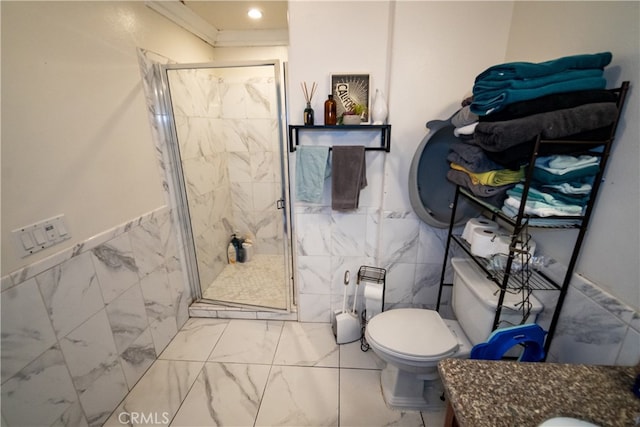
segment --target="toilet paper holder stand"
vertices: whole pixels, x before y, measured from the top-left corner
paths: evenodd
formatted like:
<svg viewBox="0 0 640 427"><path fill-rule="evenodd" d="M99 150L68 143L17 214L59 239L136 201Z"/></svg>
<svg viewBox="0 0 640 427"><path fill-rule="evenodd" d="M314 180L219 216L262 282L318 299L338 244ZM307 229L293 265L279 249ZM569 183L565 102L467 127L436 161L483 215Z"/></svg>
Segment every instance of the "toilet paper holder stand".
<svg viewBox="0 0 640 427"><path fill-rule="evenodd" d="M382 311L384 311L385 296L386 290L386 269L377 267L367 266L364 265L359 268L357 276L357 283L365 282L382 285Z"/></svg>

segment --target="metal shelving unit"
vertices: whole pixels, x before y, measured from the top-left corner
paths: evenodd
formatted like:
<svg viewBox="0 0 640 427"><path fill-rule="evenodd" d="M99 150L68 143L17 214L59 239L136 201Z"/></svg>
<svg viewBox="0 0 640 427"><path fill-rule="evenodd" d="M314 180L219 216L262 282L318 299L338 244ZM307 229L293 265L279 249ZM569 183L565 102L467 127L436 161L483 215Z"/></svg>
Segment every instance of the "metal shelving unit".
<svg viewBox="0 0 640 427"><path fill-rule="evenodd" d="M545 343L545 350L547 354L557 326L561 310L591 217L606 167L617 126L629 86L629 82L624 82L620 88L610 90L617 94L618 115L613 125L608 139L595 141L585 140L545 140L538 137L534 146L524 180L522 199L518 213L515 217L510 217L499 208L488 203L460 186L456 187L441 277L436 310L440 309L443 286L453 286L453 283L445 283L445 274L452 242L463 250L487 276L496 284L499 295L497 307L492 329L497 329L500 322L500 317L505 294L515 289L524 290L529 294L534 290L555 291L559 294ZM534 166L543 146L550 149L546 152L553 152L554 146L562 146L565 153L575 146L575 152L581 153L593 148L602 148L598 151L588 151L591 155L600 156L600 166L593 183L589 200L582 216L548 217L563 223L554 227L536 225L536 218L524 213L526 203L533 175ZM484 215L493 220L497 220L511 229L511 244L504 271L496 271L490 267L489 260L472 255L469 244L459 236L453 234L456 210L461 197L476 205ZM544 273L531 269L526 262L522 264L524 272L514 270L514 261L523 251L517 249L516 243L528 239L523 237L529 228L576 228L578 232L567 269L560 283L548 277ZM526 320L527 313L523 313L523 321Z"/></svg>

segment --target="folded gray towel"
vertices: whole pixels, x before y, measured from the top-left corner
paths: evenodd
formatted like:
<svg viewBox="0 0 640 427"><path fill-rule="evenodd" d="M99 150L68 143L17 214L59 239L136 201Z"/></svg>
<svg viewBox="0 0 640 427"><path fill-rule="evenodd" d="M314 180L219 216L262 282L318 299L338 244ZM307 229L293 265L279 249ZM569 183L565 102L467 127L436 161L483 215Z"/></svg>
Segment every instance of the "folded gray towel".
<svg viewBox="0 0 640 427"><path fill-rule="evenodd" d="M337 210L349 210L358 208L360 191L363 188L367 185L366 175L365 146L333 146L332 151L332 209Z"/></svg>
<svg viewBox="0 0 640 427"><path fill-rule="evenodd" d="M543 139L557 139L607 126L614 122L618 112L616 104L611 102L585 104L580 106L532 115L517 119L497 122L480 122L475 129L473 142L487 151L494 152L502 151L521 143L533 140L540 134Z"/></svg>

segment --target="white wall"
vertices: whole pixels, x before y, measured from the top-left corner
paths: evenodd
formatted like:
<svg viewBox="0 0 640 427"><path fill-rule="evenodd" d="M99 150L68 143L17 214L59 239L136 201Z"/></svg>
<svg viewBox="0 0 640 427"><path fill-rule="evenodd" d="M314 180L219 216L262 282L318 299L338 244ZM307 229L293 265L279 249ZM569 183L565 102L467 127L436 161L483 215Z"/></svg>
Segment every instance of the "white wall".
<svg viewBox="0 0 640 427"><path fill-rule="evenodd" d="M164 205L160 173L153 147L136 51L138 46L181 62L205 62L213 59L213 48L146 7L143 2L12 2L2 1L2 275L39 260ZM10 230L64 213L73 238L22 260L16 253L10 235Z"/></svg>
<svg viewBox="0 0 640 427"><path fill-rule="evenodd" d="M604 71L609 88L617 87L627 79L632 83L623 118L617 132L605 177L576 271L634 308L640 308L640 265L637 260L640 249L640 144L640 136L638 86L640 82L640 8L639 2L515 2L506 61L523 61L538 62L568 55L612 51L613 61ZM559 260L567 261L570 253L573 233L554 233L545 233L542 241L545 252Z"/></svg>
<svg viewBox="0 0 640 427"><path fill-rule="evenodd" d="M305 321L328 321L331 308L339 308L343 274L348 269L353 275L362 264L387 268L387 290L385 300L386 306L435 306L444 250L441 229L434 229L421 222L413 212L408 198L408 170L416 148L427 132L425 122L435 118L446 118L455 112L477 73L489 66L503 60L506 50L512 7L510 2L391 2L375 1L355 2L295 1L290 3L289 123L301 124L305 101L299 86L301 82L318 82L319 88L312 104L322 124L322 105L329 92L329 75L334 72L370 72L372 90L382 89L389 104L389 122L392 126L391 153L367 152L367 186L361 193L359 210L351 212L332 211L328 190L322 203L317 205L295 202L297 256L298 314ZM347 135L340 134L304 142L326 144L347 139ZM295 171L296 154L291 154L291 172ZM488 40L479 50L476 39ZM350 135L352 143L357 143L357 136ZM487 24L476 29L478 21Z"/></svg>

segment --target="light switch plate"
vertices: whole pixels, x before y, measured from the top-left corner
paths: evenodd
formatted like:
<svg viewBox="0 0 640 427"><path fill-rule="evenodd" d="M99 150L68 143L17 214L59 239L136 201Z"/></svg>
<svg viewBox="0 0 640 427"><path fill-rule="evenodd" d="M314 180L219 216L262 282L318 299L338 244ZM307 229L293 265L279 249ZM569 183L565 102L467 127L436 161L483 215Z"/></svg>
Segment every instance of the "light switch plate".
<svg viewBox="0 0 640 427"><path fill-rule="evenodd" d="M13 230L12 232L14 239L15 246L21 256L25 257L68 239L71 237L63 214L58 216Z"/></svg>

